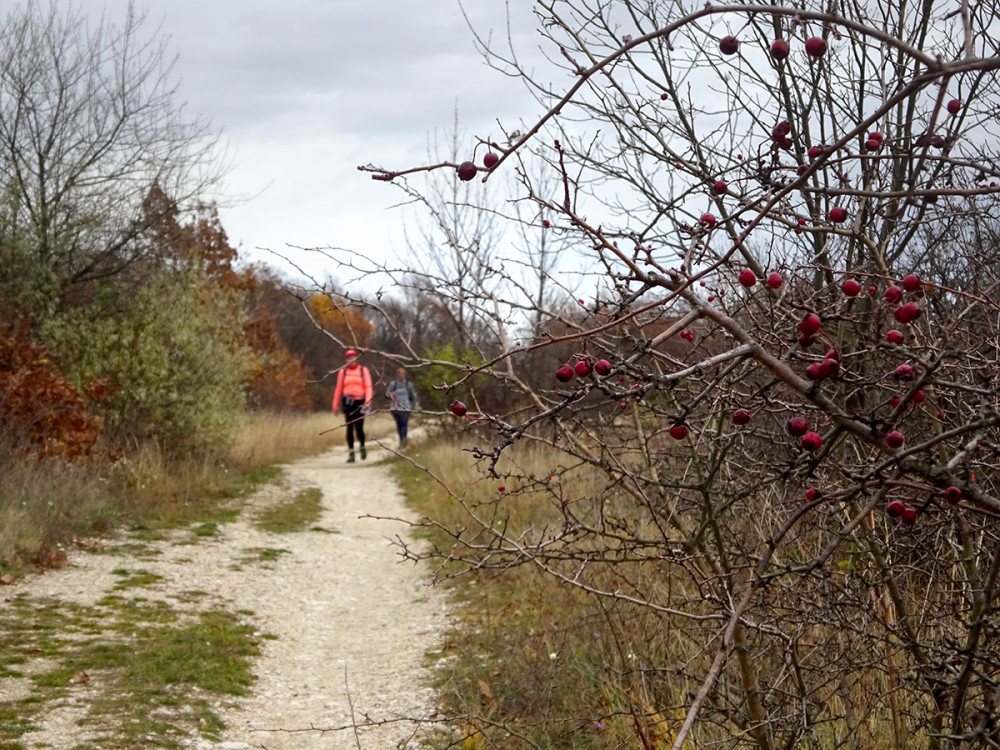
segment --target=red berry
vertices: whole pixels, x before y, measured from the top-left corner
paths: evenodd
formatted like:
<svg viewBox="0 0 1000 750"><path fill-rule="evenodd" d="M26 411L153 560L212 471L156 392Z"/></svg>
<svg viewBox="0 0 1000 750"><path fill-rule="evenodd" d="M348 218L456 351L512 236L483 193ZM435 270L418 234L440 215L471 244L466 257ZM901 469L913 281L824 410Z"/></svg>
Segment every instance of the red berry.
<svg viewBox="0 0 1000 750"><path fill-rule="evenodd" d="M671 437L677 440L681 440L687 437L688 433L688 427L681 423L672 425L669 431Z"/></svg>
<svg viewBox="0 0 1000 750"><path fill-rule="evenodd" d="M897 321L904 324L911 322L919 317L921 313L920 307L915 303L911 302L897 308L894 312L894 316Z"/></svg>
<svg viewBox="0 0 1000 750"><path fill-rule="evenodd" d="M904 290L908 292L912 292L916 291L920 288L921 284L919 277L914 274L910 274L901 279L901 285Z"/></svg>
<svg viewBox="0 0 1000 750"><path fill-rule="evenodd" d="M710 213L706 213L701 216L700 222L709 228L713 228L716 223L716 217Z"/></svg>
<svg viewBox="0 0 1000 750"><path fill-rule="evenodd" d="M840 369L840 362L835 358L827 357L821 364L823 377L828 377L835 378L839 375Z"/></svg>
<svg viewBox="0 0 1000 750"><path fill-rule="evenodd" d="M857 296L861 291L861 287L860 283L853 279L846 279L842 285L842 290L845 295L851 297Z"/></svg>
<svg viewBox="0 0 1000 750"><path fill-rule="evenodd" d="M807 420L803 417L797 416L789 419L786 425L787 432L792 436L799 437L805 435L808 431L809 426Z"/></svg>
<svg viewBox="0 0 1000 750"><path fill-rule="evenodd" d="M821 37L812 37L805 42L805 51L810 57L817 58L822 57L827 50L827 43Z"/></svg>
<svg viewBox="0 0 1000 750"><path fill-rule="evenodd" d="M505 486L501 484L501 485L498 486L498 490L499 492L503 492L505 490Z"/></svg>
<svg viewBox="0 0 1000 750"><path fill-rule="evenodd" d="M867 136L867 140L872 140L876 141L881 144L884 139L883 134L877 131L872 131Z"/></svg>
<svg viewBox="0 0 1000 750"><path fill-rule="evenodd" d="M721 195L725 194L728 190L728 186L726 182L722 180L718 180L714 185L714 190L716 194Z"/></svg>
<svg viewBox="0 0 1000 750"><path fill-rule="evenodd" d="M904 445L904 436L899 430L893 430L888 433L885 438L886 445L890 448L894 450L898 449Z"/></svg>
<svg viewBox="0 0 1000 750"><path fill-rule="evenodd" d="M556 379L562 382L567 382L572 379L575 371L571 365L567 363L558 368L555 374Z"/></svg>
<svg viewBox="0 0 1000 750"><path fill-rule="evenodd" d="M811 451L816 451L822 446L822 438L817 432L808 432L802 436L801 446L804 450Z"/></svg>
<svg viewBox="0 0 1000 750"><path fill-rule="evenodd" d="M914 378L915 374L913 367L908 364L901 364L894 372L894 377L898 380L911 380Z"/></svg>
<svg viewBox="0 0 1000 750"><path fill-rule="evenodd" d="M822 322L819 316L813 313L809 314L799 322L798 327L800 333L807 335L812 335L817 333L821 329Z"/></svg>
<svg viewBox="0 0 1000 750"><path fill-rule="evenodd" d="M451 404L450 409L452 413L456 416L460 417L465 416L467 412L467 408L465 404L459 401L456 401Z"/></svg>
<svg viewBox="0 0 1000 750"><path fill-rule="evenodd" d="M743 269L738 276L738 280L741 285L746 288L752 288L757 282L757 278L754 272L749 269Z"/></svg>
<svg viewBox="0 0 1000 750"><path fill-rule="evenodd" d="M822 493L815 487L810 487L805 493L807 501L812 502L822 497Z"/></svg>
<svg viewBox="0 0 1000 750"><path fill-rule="evenodd" d="M814 337L805 333L799 335L798 341L799 345L803 348L807 348L811 346L815 341Z"/></svg>
<svg viewBox="0 0 1000 750"><path fill-rule="evenodd" d="M495 152L490 151L485 154L483 158L483 163L486 168L490 169L496 165L499 162L500 158Z"/></svg>
<svg viewBox="0 0 1000 750"><path fill-rule="evenodd" d="M719 45L720 51L725 55L731 55L737 52L739 44L738 40L732 36L726 36L720 39Z"/></svg>
<svg viewBox="0 0 1000 750"><path fill-rule="evenodd" d="M612 366L610 362L604 358L595 362L594 369L597 375L602 376L606 376L610 373Z"/></svg>
<svg viewBox="0 0 1000 750"><path fill-rule="evenodd" d="M963 494L960 488L953 486L949 486L941 493L945 501L953 505L957 504L961 501Z"/></svg>
<svg viewBox="0 0 1000 750"><path fill-rule="evenodd" d="M741 426L746 425L750 420L752 416L752 412L745 408L739 408L733 412L732 418L733 424Z"/></svg>
<svg viewBox="0 0 1000 750"><path fill-rule="evenodd" d="M954 115L958 114L961 110L962 106L962 102L958 99L951 99L947 104L947 110L950 114Z"/></svg>
<svg viewBox="0 0 1000 750"><path fill-rule="evenodd" d="M819 157L822 153L821 147L817 146L813 146L808 149L808 155L811 160L814 160Z"/></svg>
<svg viewBox="0 0 1000 750"><path fill-rule="evenodd" d="M884 295L885 300L890 303L893 304L900 302L903 296L903 291L898 287L893 285L887 288Z"/></svg>
<svg viewBox="0 0 1000 750"><path fill-rule="evenodd" d="M847 217L847 213L845 209L841 207L834 207L829 211L828 216L829 221L833 223L840 223L845 221Z"/></svg>
<svg viewBox="0 0 1000 750"><path fill-rule="evenodd" d="M576 375L582 377L588 376L591 370L589 363L585 361L581 360L576 363L574 370Z"/></svg>
<svg viewBox="0 0 1000 750"><path fill-rule="evenodd" d="M813 380L821 380L826 376L821 363L817 362L812 362L806 369L807 376Z"/></svg>
<svg viewBox="0 0 1000 750"><path fill-rule="evenodd" d="M549 228L551 225L549 220L546 219L542 221L542 224L543 228Z"/></svg>
<svg viewBox="0 0 1000 750"><path fill-rule="evenodd" d="M460 180L467 181L474 179L477 173L477 169L475 165L472 161L465 161L460 164L457 169L457 173Z"/></svg>
<svg viewBox="0 0 1000 750"><path fill-rule="evenodd" d="M779 38L773 42L770 48L770 53L773 59L780 61L785 59L789 53L789 45L787 41Z"/></svg>
<svg viewBox="0 0 1000 750"><path fill-rule="evenodd" d="M766 281L767 285L772 288L775 289L779 288L783 283L783 279L781 275L777 272L773 272L768 275Z"/></svg>
<svg viewBox="0 0 1000 750"><path fill-rule="evenodd" d="M905 525L912 525L915 521L917 516L917 512L915 508L909 505L904 505L904 506L900 513L900 518Z"/></svg>
<svg viewBox="0 0 1000 750"><path fill-rule="evenodd" d="M905 507L907 507L903 501L899 500L893 500L886 505L886 513L891 517L896 518L900 517Z"/></svg>
<svg viewBox="0 0 1000 750"><path fill-rule="evenodd" d="M915 404L919 404L924 402L926 398L924 391L918 389L913 395L912 399Z"/></svg>
<svg viewBox="0 0 1000 750"><path fill-rule="evenodd" d="M870 139L866 141L866 149L871 152L877 151L881 148L882 142L879 140L874 139Z"/></svg>
<svg viewBox="0 0 1000 750"><path fill-rule="evenodd" d="M900 331L894 329L887 332L886 339L889 343L897 345L901 345L905 338L904 334Z"/></svg>
<svg viewBox="0 0 1000 750"><path fill-rule="evenodd" d="M668 99L669 97L667 93L661 93L660 97L661 101L664 101Z"/></svg>

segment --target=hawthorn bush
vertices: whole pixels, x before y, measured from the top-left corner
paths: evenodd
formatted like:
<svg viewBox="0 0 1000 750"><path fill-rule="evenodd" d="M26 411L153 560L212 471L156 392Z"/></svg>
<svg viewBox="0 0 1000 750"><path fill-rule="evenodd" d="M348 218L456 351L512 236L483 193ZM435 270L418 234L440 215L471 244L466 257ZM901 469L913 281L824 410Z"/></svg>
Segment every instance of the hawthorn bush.
<svg viewBox="0 0 1000 750"><path fill-rule="evenodd" d="M1000 746L1000 680L998 433L998 124L1000 120L994 3L855 4L705 5L686 0L612 3L546 0L534 4L541 35L551 46L554 85L520 65L516 51L482 46L491 65L522 77L542 109L538 120L501 142L482 140L456 162L404 169L363 166L375 179L406 184L427 170L456 169L460 179L489 179L516 169L520 198L536 202L536 232L555 232L572 246L581 275L562 271L561 289L588 289L570 314L566 298L540 302L498 262L485 270L465 311L489 332L481 362L444 385L467 405L477 438L470 450L490 476L513 445L527 441L552 445L565 459L544 473L505 467L504 485L548 499L560 523L506 522L507 492L482 498L455 491L467 515L433 551L409 553L460 562L468 572L529 564L595 599L609 618L653 618L679 645L673 652L642 642L628 644L636 660L618 665L637 674L646 693L624 712L654 723L679 715L667 742L635 726L639 745L794 747L925 746L935 748ZM526 731L520 716L498 704L477 720L480 731L497 743ZM457 281L408 267L376 269L402 286L449 290ZM510 408L477 411L474 380L489 374L508 391ZM489 150L501 158L472 175L461 164ZM588 471L587 490L566 491L562 475ZM539 160L555 178L546 188L530 178ZM606 375L593 371L599 359L611 363Z"/></svg>

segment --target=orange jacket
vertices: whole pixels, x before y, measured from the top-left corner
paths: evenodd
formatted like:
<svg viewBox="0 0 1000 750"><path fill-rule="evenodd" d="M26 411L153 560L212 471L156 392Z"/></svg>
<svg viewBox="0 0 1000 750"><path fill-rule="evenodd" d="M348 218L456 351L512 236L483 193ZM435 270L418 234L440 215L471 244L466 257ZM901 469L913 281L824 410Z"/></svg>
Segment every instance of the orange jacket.
<svg viewBox="0 0 1000 750"><path fill-rule="evenodd" d="M370 404L373 398L373 389L370 371L367 367L355 362L341 369L338 373L332 404L333 410L336 411L340 409L342 395L365 401L366 406Z"/></svg>

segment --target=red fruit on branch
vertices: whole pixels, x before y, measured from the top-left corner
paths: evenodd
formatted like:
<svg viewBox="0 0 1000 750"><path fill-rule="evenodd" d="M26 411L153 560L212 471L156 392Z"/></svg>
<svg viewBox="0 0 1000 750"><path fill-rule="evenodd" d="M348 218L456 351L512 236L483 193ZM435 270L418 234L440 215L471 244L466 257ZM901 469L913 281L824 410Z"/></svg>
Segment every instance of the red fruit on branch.
<svg viewBox="0 0 1000 750"><path fill-rule="evenodd" d="M903 296L903 291L897 286L894 285L887 288L884 294L885 300L891 304L895 304L900 302Z"/></svg>
<svg viewBox="0 0 1000 750"><path fill-rule="evenodd" d="M580 377L584 377L590 374L591 368L588 362L582 360L577 362L574 368L575 374Z"/></svg>
<svg viewBox="0 0 1000 750"><path fill-rule="evenodd" d="M962 490L955 486L949 486L942 491L942 496L945 501L953 505L957 505L961 500L963 496Z"/></svg>
<svg viewBox="0 0 1000 750"><path fill-rule="evenodd" d="M771 288L774 289L780 288L783 282L783 278L780 274L776 272L771 272L768 276L766 280L767 285Z"/></svg>
<svg viewBox="0 0 1000 750"><path fill-rule="evenodd" d="M915 376L915 372L912 366L908 364L902 364L895 369L893 376L898 380L913 380Z"/></svg>
<svg viewBox="0 0 1000 750"><path fill-rule="evenodd" d="M706 213L701 216L700 221L701 223L711 229L715 226L716 222L716 217L710 213Z"/></svg>
<svg viewBox="0 0 1000 750"><path fill-rule="evenodd" d="M892 430L886 435L885 440L886 445L891 449L896 450L902 447L904 443L904 436L899 430Z"/></svg>
<svg viewBox="0 0 1000 750"><path fill-rule="evenodd" d="M915 292L920 288L921 282L918 276L914 274L910 274L901 279L901 285L904 290L908 292Z"/></svg>
<svg viewBox="0 0 1000 750"><path fill-rule="evenodd" d="M843 223L847 218L847 214L846 209L839 207L835 207L830 209L828 216L829 221L833 223Z"/></svg>
<svg viewBox="0 0 1000 750"><path fill-rule="evenodd" d="M812 362L806 369L806 373L809 378L813 380L820 380L826 377L821 362Z"/></svg>
<svg viewBox="0 0 1000 750"><path fill-rule="evenodd" d="M721 195L726 194L728 190L728 186L726 182L722 180L717 180L714 185L714 190L717 195Z"/></svg>
<svg viewBox="0 0 1000 750"><path fill-rule="evenodd" d="M913 525L917 517L917 510L913 507L909 505L904 505L904 506L900 513L900 520L907 525Z"/></svg>
<svg viewBox="0 0 1000 750"><path fill-rule="evenodd" d="M955 115L961 111L962 107L962 102L958 99L951 99L947 104L947 110L950 114Z"/></svg>
<svg viewBox="0 0 1000 750"><path fill-rule="evenodd" d="M865 145L866 149L870 152L874 152L878 151L881 147L882 141L874 139L867 140Z"/></svg>
<svg viewBox="0 0 1000 750"><path fill-rule="evenodd" d="M786 425L786 429L789 434L794 437L800 437L806 434L808 431L809 426L807 420L803 417L797 416L789 419Z"/></svg>
<svg viewBox="0 0 1000 750"><path fill-rule="evenodd" d="M890 343L896 345L901 345L905 339L905 335L901 331L893 329L887 332L886 336L886 340Z"/></svg>
<svg viewBox="0 0 1000 750"><path fill-rule="evenodd" d="M569 382L573 377L575 372L573 367L567 363L558 368L555 374L556 379L562 382Z"/></svg>
<svg viewBox="0 0 1000 750"><path fill-rule="evenodd" d="M905 324L917 319L921 313L921 308L915 303L911 302L897 308L894 312L894 316L897 321Z"/></svg>
<svg viewBox="0 0 1000 750"><path fill-rule="evenodd" d="M814 313L810 313L799 322L798 327L800 333L810 336L817 333L821 329L822 322L819 316Z"/></svg>
<svg viewBox="0 0 1000 750"><path fill-rule="evenodd" d="M801 445L802 449L809 451L816 451L822 446L822 438L817 432L808 432L802 436Z"/></svg>
<svg viewBox="0 0 1000 750"><path fill-rule="evenodd" d="M739 41L733 36L726 36L720 39L719 46L720 51L725 55L733 55L738 51Z"/></svg>
<svg viewBox="0 0 1000 750"><path fill-rule="evenodd" d="M779 38L773 42L770 48L771 57L775 60L780 61L786 59L790 50L788 42L786 40Z"/></svg>
<svg viewBox="0 0 1000 750"><path fill-rule="evenodd" d="M805 43L805 51L810 57L819 58L825 54L827 50L827 45L826 41L819 37L811 37Z"/></svg>
<svg viewBox="0 0 1000 750"><path fill-rule="evenodd" d="M809 502L813 502L818 499L822 497L822 493L815 487L809 487L806 492L806 498Z"/></svg>
<svg viewBox="0 0 1000 750"><path fill-rule="evenodd" d="M739 272L738 279L739 283L744 287L749 289L757 283L757 278L754 272L749 269L744 269Z"/></svg>
<svg viewBox="0 0 1000 750"><path fill-rule="evenodd" d="M811 160L814 160L819 157L822 153L822 147L818 146L813 146L808 149L808 155Z"/></svg>
<svg viewBox="0 0 1000 750"><path fill-rule="evenodd" d="M903 501L897 499L889 502L886 507L886 513L891 517L896 518L900 517L906 505Z"/></svg>
<svg viewBox="0 0 1000 750"><path fill-rule="evenodd" d="M455 416L462 417L467 414L467 408L465 404L459 401L455 401L450 405L450 410Z"/></svg>
<svg viewBox="0 0 1000 750"><path fill-rule="evenodd" d="M485 154L483 158L483 163L486 168L489 169L493 168L499 161L500 159L499 155L494 152L490 151Z"/></svg>
<svg viewBox="0 0 1000 750"><path fill-rule="evenodd" d="M861 287L860 283L853 279L846 279L842 285L842 290L845 295L851 297L857 296L861 291Z"/></svg>
<svg viewBox="0 0 1000 750"><path fill-rule="evenodd" d="M470 181L475 178L478 170L472 161L465 161L460 164L457 169L457 174L460 180L465 181Z"/></svg>
<svg viewBox="0 0 1000 750"><path fill-rule="evenodd" d="M735 425L742 426L748 424L752 416L752 412L745 408L739 408L733 412L732 420Z"/></svg>
<svg viewBox="0 0 1000 750"><path fill-rule="evenodd" d="M594 370L596 374L603 377L608 375L611 371L612 367L611 363L605 359L601 359L596 362L594 366Z"/></svg>
<svg viewBox="0 0 1000 750"><path fill-rule="evenodd" d="M682 423L672 425L669 431L670 436L676 440L682 440L687 437L689 431L687 426Z"/></svg>

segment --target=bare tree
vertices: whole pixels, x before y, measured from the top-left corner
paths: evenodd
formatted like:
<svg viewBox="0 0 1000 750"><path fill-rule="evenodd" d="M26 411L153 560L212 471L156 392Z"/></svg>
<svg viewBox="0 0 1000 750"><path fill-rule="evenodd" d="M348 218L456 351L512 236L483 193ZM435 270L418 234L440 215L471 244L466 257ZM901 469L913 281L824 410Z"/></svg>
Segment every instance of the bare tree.
<svg viewBox="0 0 1000 750"><path fill-rule="evenodd" d="M118 274L144 253L141 233L159 218L143 212L143 202L155 185L183 207L204 200L224 171L218 138L207 121L185 114L164 44L146 33L143 17L130 2L119 24L105 15L94 25L79 11L31 0L9 10L0 29L0 176L4 195L0 208L0 278L10 294L37 307L40 301L56 299L72 286Z"/></svg>

